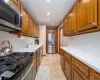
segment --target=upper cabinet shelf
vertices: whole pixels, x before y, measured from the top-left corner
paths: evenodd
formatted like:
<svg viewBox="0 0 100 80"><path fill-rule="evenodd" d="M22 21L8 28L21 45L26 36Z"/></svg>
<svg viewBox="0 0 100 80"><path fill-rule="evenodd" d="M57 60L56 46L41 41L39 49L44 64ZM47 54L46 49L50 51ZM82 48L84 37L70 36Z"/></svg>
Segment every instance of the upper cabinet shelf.
<svg viewBox="0 0 100 80"><path fill-rule="evenodd" d="M67 17L68 23L66 24L67 26L66 28L65 24L65 22L63 27L67 30L64 30L64 36L69 36L79 34L88 33L86 32L91 32L95 31L100 30L100 14L99 16L100 12L100 8L99 10L100 6L100 0L77 0L77 1L66 16L65 17L67 16L68 18ZM64 23L65 21L67 19L64 19Z"/></svg>

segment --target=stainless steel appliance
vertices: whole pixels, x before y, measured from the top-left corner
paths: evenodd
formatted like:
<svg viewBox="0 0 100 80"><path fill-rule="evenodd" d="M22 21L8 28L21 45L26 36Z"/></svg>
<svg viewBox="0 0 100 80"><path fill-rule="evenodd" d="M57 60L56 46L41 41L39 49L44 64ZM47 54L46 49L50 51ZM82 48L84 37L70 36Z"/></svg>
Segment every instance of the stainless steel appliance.
<svg viewBox="0 0 100 80"><path fill-rule="evenodd" d="M32 69L33 71L32 67L33 61L33 57L34 53L32 52L14 52L14 53L7 56L1 57L0 58L0 80L22 80L20 79L24 80L32 80L32 77L35 76L31 73L33 73ZM31 76L31 79L30 78L28 75L29 72ZM26 78L28 79L25 79Z"/></svg>
<svg viewBox="0 0 100 80"><path fill-rule="evenodd" d="M38 45L39 43L39 39L36 39L35 41L35 45Z"/></svg>
<svg viewBox="0 0 100 80"><path fill-rule="evenodd" d="M55 49L55 42L56 44L55 39L56 35L51 33L48 33L47 37L48 35L47 39L48 43L47 41L48 45L47 43L48 46L47 49L48 47L47 51L48 49L47 53L55 53L56 52Z"/></svg>
<svg viewBox="0 0 100 80"><path fill-rule="evenodd" d="M22 24L22 17L20 12L14 5L10 0L0 0L0 30L5 31L12 31L21 30Z"/></svg>

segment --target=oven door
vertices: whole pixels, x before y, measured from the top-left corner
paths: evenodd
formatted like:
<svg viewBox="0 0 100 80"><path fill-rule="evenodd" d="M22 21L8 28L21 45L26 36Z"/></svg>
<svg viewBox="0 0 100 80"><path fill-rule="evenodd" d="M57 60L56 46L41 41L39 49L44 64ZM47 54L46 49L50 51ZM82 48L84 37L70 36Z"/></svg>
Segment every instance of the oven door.
<svg viewBox="0 0 100 80"><path fill-rule="evenodd" d="M34 72L33 68L34 70L33 66L33 62L30 67L27 71L26 73L21 80L33 80L34 76Z"/></svg>

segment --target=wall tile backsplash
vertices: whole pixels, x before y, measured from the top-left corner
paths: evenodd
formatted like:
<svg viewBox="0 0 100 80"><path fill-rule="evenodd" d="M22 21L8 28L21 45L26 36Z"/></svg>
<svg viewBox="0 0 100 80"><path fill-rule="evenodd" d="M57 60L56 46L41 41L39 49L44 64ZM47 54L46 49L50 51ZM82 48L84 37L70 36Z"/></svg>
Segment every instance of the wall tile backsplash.
<svg viewBox="0 0 100 80"><path fill-rule="evenodd" d="M24 37L24 36L20 38L17 37L17 35L11 34L10 34L7 32L0 31L0 44L1 44L3 40L9 40L13 47L13 51L17 49L23 48L26 47L27 44L31 43L35 44L34 43L35 38L28 37Z"/></svg>
<svg viewBox="0 0 100 80"><path fill-rule="evenodd" d="M69 47L73 47L84 51L85 53L85 51L95 55L95 54L100 55L100 32L93 32L95 33L91 33L80 35L69 37L68 44Z"/></svg>

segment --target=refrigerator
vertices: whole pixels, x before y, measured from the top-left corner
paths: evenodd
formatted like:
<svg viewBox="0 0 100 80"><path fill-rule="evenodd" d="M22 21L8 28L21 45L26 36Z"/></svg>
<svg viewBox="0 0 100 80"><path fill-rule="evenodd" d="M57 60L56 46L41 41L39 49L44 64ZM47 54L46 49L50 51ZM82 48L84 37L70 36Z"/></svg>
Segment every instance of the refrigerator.
<svg viewBox="0 0 100 80"><path fill-rule="evenodd" d="M47 53L55 53L56 52L55 49L56 40L55 39L56 35L51 33L48 33L47 36L47 49L48 47L47 51L48 49Z"/></svg>

